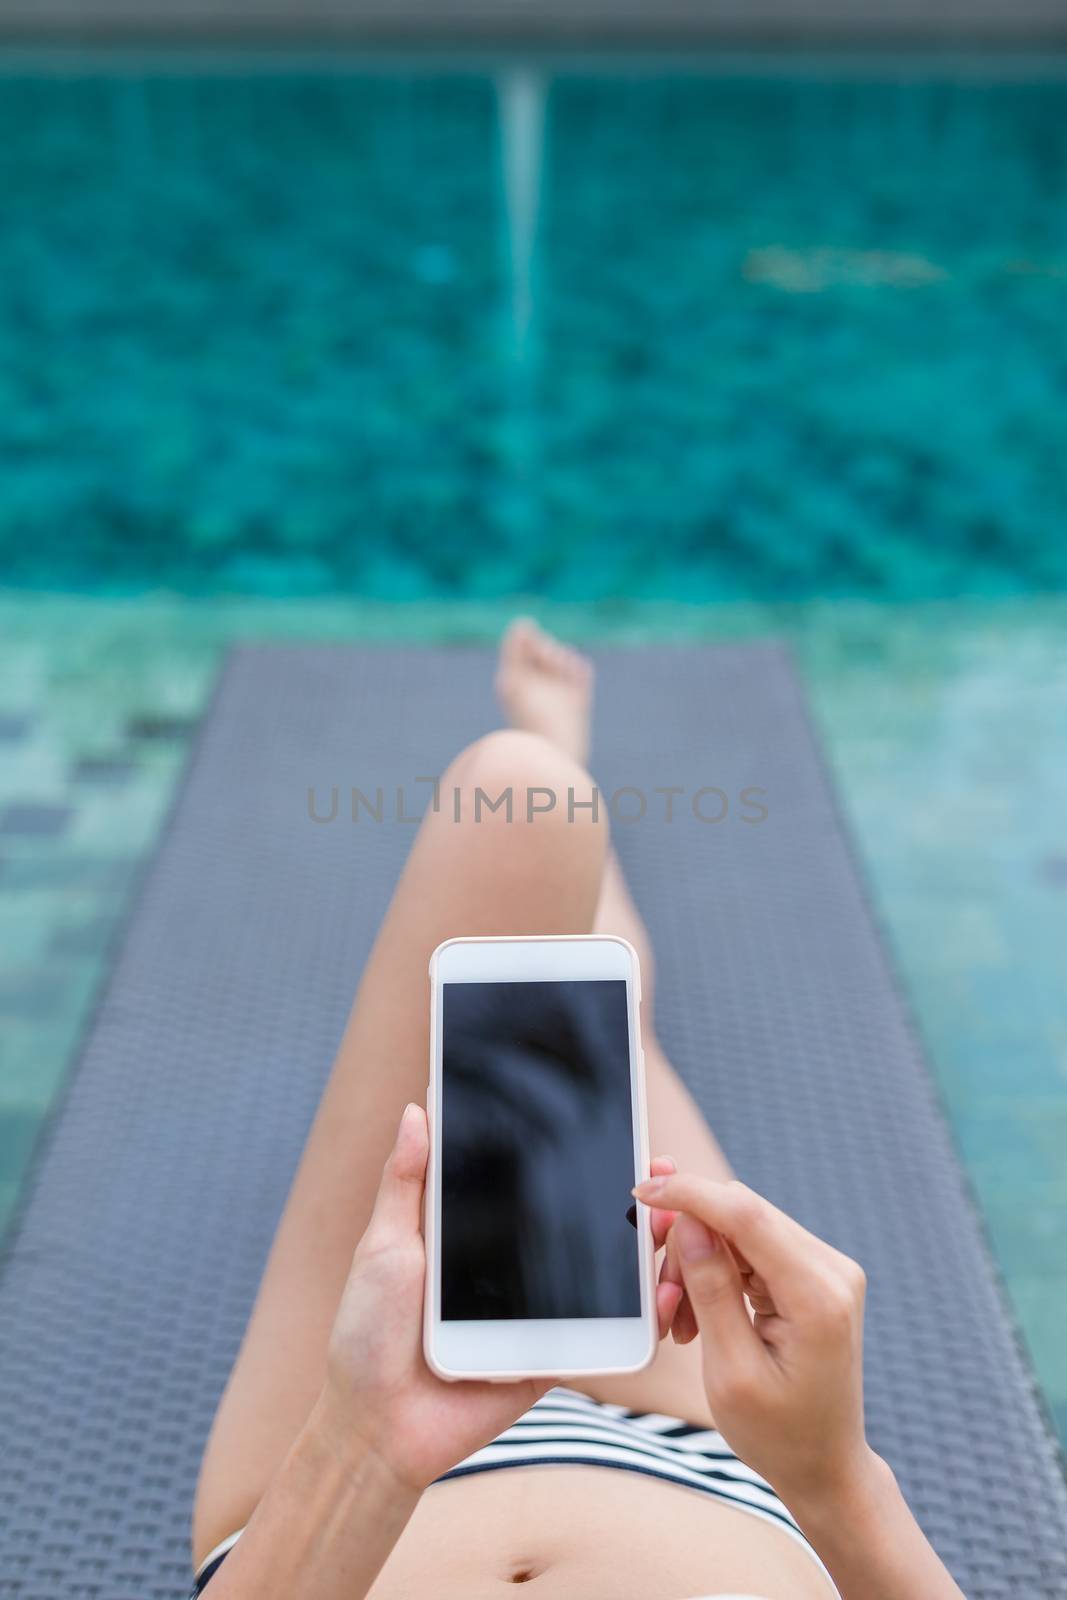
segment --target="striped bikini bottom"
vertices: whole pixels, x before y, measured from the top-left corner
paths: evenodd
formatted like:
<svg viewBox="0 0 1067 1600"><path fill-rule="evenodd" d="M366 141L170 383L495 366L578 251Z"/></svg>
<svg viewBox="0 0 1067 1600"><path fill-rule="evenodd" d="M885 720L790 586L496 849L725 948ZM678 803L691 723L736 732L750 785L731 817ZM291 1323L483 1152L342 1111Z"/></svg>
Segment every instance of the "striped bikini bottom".
<svg viewBox="0 0 1067 1600"><path fill-rule="evenodd" d="M720 1433L662 1414L633 1412L621 1406L597 1401L576 1391L558 1386L545 1395L510 1428L437 1480L442 1482L479 1473L538 1465L584 1465L641 1473L696 1490L757 1517L787 1533L803 1547L827 1578L828 1595L835 1593L825 1568L793 1517L768 1483L736 1457ZM212 1551L200 1567L190 1600L196 1600L238 1539L238 1532Z"/></svg>

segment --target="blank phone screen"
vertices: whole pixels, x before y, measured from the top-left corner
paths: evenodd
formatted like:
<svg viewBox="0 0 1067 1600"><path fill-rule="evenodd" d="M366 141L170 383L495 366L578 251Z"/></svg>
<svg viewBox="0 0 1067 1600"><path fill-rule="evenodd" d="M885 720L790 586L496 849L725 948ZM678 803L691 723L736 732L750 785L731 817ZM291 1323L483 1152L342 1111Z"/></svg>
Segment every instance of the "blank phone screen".
<svg viewBox="0 0 1067 1600"><path fill-rule="evenodd" d="M626 984L623 980L445 983L442 990L441 1319L466 1320L637 1317L640 1312L638 1234L627 1217L635 1171Z"/></svg>

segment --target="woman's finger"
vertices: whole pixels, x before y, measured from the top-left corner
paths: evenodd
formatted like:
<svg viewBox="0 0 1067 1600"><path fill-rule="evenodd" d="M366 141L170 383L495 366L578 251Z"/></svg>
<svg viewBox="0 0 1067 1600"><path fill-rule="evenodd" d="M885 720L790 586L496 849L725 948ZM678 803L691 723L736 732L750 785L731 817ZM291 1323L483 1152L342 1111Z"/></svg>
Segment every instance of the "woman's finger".
<svg viewBox="0 0 1067 1600"><path fill-rule="evenodd" d="M651 1213L651 1224L654 1246L657 1251L662 1248L666 1240L674 1216L672 1212L654 1208ZM677 1171L676 1164L670 1156L662 1155L654 1158L649 1166L652 1177L672 1175Z"/></svg>
<svg viewBox="0 0 1067 1600"><path fill-rule="evenodd" d="M669 1281L684 1287L676 1249L668 1232L665 1242L665 1251L660 1276L661 1281Z"/></svg>
<svg viewBox="0 0 1067 1600"><path fill-rule="evenodd" d="M661 1282L657 1285L656 1294L657 1314L659 1334L661 1341L670 1332L684 1292L680 1285L670 1282Z"/></svg>
<svg viewBox="0 0 1067 1600"><path fill-rule="evenodd" d="M729 1247L741 1274L746 1277L752 1274L754 1270L751 1264L735 1244L729 1243Z"/></svg>
<svg viewBox="0 0 1067 1600"><path fill-rule="evenodd" d="M763 1314L776 1314L777 1308L774 1298L765 1287L750 1280L741 1279L745 1293L754 1310Z"/></svg>
<svg viewBox="0 0 1067 1600"><path fill-rule="evenodd" d="M671 1331L677 1344L689 1343L698 1331L686 1297L676 1248L669 1233L659 1279L661 1285L669 1284L677 1289L677 1300L671 1322Z"/></svg>
<svg viewBox="0 0 1067 1600"><path fill-rule="evenodd" d="M783 1320L775 1314L769 1314L757 1313L753 1320L753 1327L764 1343L772 1347L778 1342L783 1332Z"/></svg>
<svg viewBox="0 0 1067 1600"><path fill-rule="evenodd" d="M699 1330L688 1295L684 1295L676 1311L672 1324L672 1335L675 1343L681 1345L689 1344L696 1338Z"/></svg>
<svg viewBox="0 0 1067 1600"><path fill-rule="evenodd" d="M651 1178L633 1192L646 1206L686 1213L739 1249L772 1294L780 1310L791 1299L810 1298L829 1248L752 1190L736 1182L727 1183L683 1174ZM739 1272L730 1250L731 1268Z"/></svg>
<svg viewBox="0 0 1067 1600"><path fill-rule="evenodd" d="M688 1297L685 1293L683 1276L679 1260L676 1241L672 1235L668 1239L664 1262L664 1274L681 1287L682 1297L672 1322L672 1331L675 1342L679 1344L688 1344L697 1336L698 1328Z"/></svg>
<svg viewBox="0 0 1067 1600"><path fill-rule="evenodd" d="M654 1246L657 1251L663 1248L676 1214L670 1211L656 1209L651 1212L651 1224Z"/></svg>
<svg viewBox="0 0 1067 1600"><path fill-rule="evenodd" d="M689 1303L701 1335L705 1362L724 1364L735 1371L752 1364L761 1349L746 1307L738 1269L721 1236L687 1211L682 1212L673 1230Z"/></svg>
<svg viewBox="0 0 1067 1600"><path fill-rule="evenodd" d="M754 1310L764 1314L774 1314L776 1309L773 1298L763 1278L748 1265L744 1257L740 1257L737 1251L731 1251L738 1266L745 1294Z"/></svg>

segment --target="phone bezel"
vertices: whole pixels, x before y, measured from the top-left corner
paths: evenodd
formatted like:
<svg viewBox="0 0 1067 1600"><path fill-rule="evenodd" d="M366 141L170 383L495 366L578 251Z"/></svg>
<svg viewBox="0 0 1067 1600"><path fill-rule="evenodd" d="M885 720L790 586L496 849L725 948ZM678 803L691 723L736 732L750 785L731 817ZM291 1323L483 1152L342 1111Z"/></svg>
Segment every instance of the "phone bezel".
<svg viewBox="0 0 1067 1600"><path fill-rule="evenodd" d="M441 989L444 982L469 982L621 979L626 982L633 1126L635 1181L647 1175L649 1161L643 1054L640 1039L640 974L637 954L627 940L611 935L562 935L547 937L455 938L438 945L430 961L431 997L430 1068L427 1102L430 1148L424 1213L427 1267L423 1333L426 1361L437 1375L448 1380L479 1379L502 1382L525 1377L573 1377L636 1372L650 1364L656 1349L654 1257L648 1209L636 1207L641 1314L631 1318L609 1318L442 1322L440 1314L440 1121L442 1066Z"/></svg>

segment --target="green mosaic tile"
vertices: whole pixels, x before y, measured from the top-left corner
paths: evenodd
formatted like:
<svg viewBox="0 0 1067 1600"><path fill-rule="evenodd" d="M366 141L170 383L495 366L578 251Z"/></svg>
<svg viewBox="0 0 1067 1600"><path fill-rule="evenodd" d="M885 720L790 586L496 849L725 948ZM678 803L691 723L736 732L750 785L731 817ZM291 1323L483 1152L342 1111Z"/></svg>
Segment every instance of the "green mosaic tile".
<svg viewBox="0 0 1067 1600"><path fill-rule="evenodd" d="M1067 1343L1064 1339L1063 1309L1067 1302L1067 1271L1051 1275L1015 1276L1010 1279L1010 1291L1029 1347L1047 1397L1059 1410L1060 1418L1067 1407ZM1067 1439L1067 1433L1061 1433L1061 1438Z"/></svg>
<svg viewBox="0 0 1067 1600"><path fill-rule="evenodd" d="M19 1106L8 1106L0 1101L0 1189L5 1189L13 1195L30 1159L42 1126L40 1112Z"/></svg>
<svg viewBox="0 0 1067 1600"><path fill-rule="evenodd" d="M1067 1272L1067 1196L1055 1204L1050 1196L1048 1184L1036 1179L1027 1190L1021 1186L1011 1191L1010 1201L986 1188L986 1213L995 1250L1012 1285L1020 1278L1054 1280Z"/></svg>

